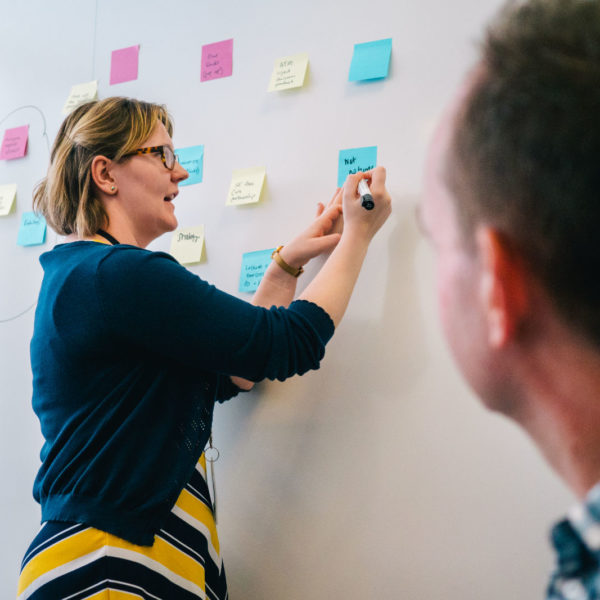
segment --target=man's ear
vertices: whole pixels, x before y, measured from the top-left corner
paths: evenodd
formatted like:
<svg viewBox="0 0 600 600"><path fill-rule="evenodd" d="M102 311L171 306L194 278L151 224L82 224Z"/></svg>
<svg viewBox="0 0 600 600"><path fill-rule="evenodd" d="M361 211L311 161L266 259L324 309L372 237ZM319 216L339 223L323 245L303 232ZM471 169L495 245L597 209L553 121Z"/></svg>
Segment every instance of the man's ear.
<svg viewBox="0 0 600 600"><path fill-rule="evenodd" d="M523 320L530 308L531 297L527 270L520 254L498 230L488 226L479 226L475 233L477 248L481 263L481 277L479 291L488 331L488 340L491 347L498 348L506 346L516 335Z"/></svg>
<svg viewBox="0 0 600 600"><path fill-rule="evenodd" d="M91 173L92 179L97 189L107 195L115 195L117 191L116 184L111 171L112 161L103 155L98 155L93 158L91 166Z"/></svg>

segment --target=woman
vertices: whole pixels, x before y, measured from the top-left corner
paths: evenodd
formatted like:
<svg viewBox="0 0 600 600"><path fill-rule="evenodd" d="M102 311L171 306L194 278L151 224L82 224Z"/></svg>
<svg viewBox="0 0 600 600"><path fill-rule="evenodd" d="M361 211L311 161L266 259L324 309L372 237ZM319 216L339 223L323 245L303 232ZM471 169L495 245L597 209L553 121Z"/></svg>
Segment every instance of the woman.
<svg viewBox="0 0 600 600"><path fill-rule="evenodd" d="M214 400L225 401L263 378L280 379L318 367L326 344L343 315L370 241L390 213L390 198L385 188L385 172L381 167L368 174L377 207L370 212L361 208L356 189L362 174L351 176L326 209L321 204L316 219L305 231L274 255L251 305L222 292L193 275L167 254L143 249L154 239L177 227L173 201L187 172L179 165L173 151L171 120L163 107L126 98L111 98L80 106L64 120L53 147L48 175L34 192L34 206L67 242L40 256L44 272L31 345L33 403L45 440L41 455L42 463L34 485L34 496L41 504L43 526L24 557L19 584L19 598L144 598L227 598L226 582L206 479L203 450L210 436ZM332 250L330 257L297 301L292 302L300 268L316 255ZM334 232L343 209L344 233Z"/></svg>

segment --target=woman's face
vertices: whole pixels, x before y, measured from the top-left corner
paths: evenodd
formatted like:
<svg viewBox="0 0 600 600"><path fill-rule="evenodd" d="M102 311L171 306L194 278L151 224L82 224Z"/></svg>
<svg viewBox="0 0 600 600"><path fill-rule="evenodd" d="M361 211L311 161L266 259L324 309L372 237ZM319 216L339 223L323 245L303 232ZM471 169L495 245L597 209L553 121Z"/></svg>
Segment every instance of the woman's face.
<svg viewBox="0 0 600 600"><path fill-rule="evenodd" d="M119 163L112 163L111 170L117 192L115 198L118 208L120 218L124 218L140 246L144 247L154 239L166 232L175 230L178 223L174 213L173 201L178 192L178 184L189 176L187 172L177 161L172 170L167 169L162 160L160 152L149 154L135 155ZM150 136L140 147L144 148L152 146L168 146L173 150L173 142L163 123L159 122Z"/></svg>

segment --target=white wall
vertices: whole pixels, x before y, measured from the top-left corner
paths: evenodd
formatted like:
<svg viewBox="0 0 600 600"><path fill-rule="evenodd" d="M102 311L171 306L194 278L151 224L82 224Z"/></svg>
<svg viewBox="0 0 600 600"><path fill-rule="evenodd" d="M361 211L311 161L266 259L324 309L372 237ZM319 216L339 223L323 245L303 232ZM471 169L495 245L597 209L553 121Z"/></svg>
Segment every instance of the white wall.
<svg viewBox="0 0 600 600"><path fill-rule="evenodd" d="M36 104L46 115L51 140L61 121L60 109L72 84L98 78L100 97L118 94L166 103L175 118L175 146L205 144L204 183L182 189L176 205L181 226L206 225L207 261L191 270L236 295L241 253L282 244L312 218L318 200L328 200L336 184L337 152L343 148L378 145L379 163L387 166L395 213L372 246L345 320L330 344L321 370L284 383L261 383L254 392L217 409L214 435L222 457L218 464L219 528L233 599L272 600L310 598L465 600L542 597L552 559L546 543L547 527L573 501L520 431L504 420L486 413L466 388L452 364L438 329L430 251L415 229L413 214L420 190L425 149L435 122L472 59L483 25L500 3L496 0L370 0L306 0L301 3L236 0L211 3L203 1L111 0L31 0L19 3L0 0L0 119L22 104ZM4 541L0 546L0 580L8 598L14 591L20 558L38 527L39 509L30 496L41 444L38 424L30 408L31 380L28 353L33 311L0 327L0 520ZM32 186L43 176L48 154L38 113L30 109L12 115L0 129L30 123L29 154L22 160L0 163L0 183L19 183L18 213L0 220L0 320L15 315L34 301L42 275L36 257L54 244L54 235L44 247L20 248L14 244L21 212L29 210ZM391 77L363 85L346 81L353 43L393 37ZM267 194L258 206L227 208L224 204L232 169L261 165L267 167ZM302 90L273 94L265 92L275 58L300 52L310 54L309 81ZM230 78L200 84L201 45L234 37L234 73ZM139 80L114 86L108 85L111 50L140 43ZM170 239L166 235L152 246L168 250Z"/></svg>

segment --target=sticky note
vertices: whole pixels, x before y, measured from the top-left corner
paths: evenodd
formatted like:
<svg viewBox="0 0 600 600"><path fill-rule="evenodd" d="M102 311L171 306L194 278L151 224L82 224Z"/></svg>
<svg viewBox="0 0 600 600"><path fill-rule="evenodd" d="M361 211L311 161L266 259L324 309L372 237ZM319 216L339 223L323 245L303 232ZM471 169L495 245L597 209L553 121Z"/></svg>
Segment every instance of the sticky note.
<svg viewBox="0 0 600 600"><path fill-rule="evenodd" d="M231 182L227 201L226 205L234 205L254 203L258 202L260 199L266 175L266 171L265 167L256 167L252 168L234 170Z"/></svg>
<svg viewBox="0 0 600 600"><path fill-rule="evenodd" d="M176 149L175 153L178 157L180 164L188 171L189 175L188 179L180 182L179 185L182 186L190 185L202 182L203 176L203 165L204 145L197 145L188 147Z"/></svg>
<svg viewBox="0 0 600 600"><path fill-rule="evenodd" d="M377 146L339 150L338 175L338 187L342 186L347 178L348 174L353 174L359 171L367 171L373 169L377 163Z"/></svg>
<svg viewBox="0 0 600 600"><path fill-rule="evenodd" d="M392 42L392 38L386 38L381 40L358 44L355 44L349 75L349 81L355 81L386 78L388 74L391 55Z"/></svg>
<svg viewBox="0 0 600 600"><path fill-rule="evenodd" d="M295 88L303 86L308 65L308 54L304 53L280 58L276 60L268 89L269 92Z"/></svg>
<svg viewBox="0 0 600 600"><path fill-rule="evenodd" d="M33 212L27 212L22 215L21 223L17 239L17 244L21 246L27 246L40 245L45 242L46 228L46 222L44 217Z"/></svg>
<svg viewBox="0 0 600 600"><path fill-rule="evenodd" d="M242 261L239 285L239 292L254 292L258 287L263 277L266 270L271 262L271 256L275 248L264 250L245 253L242 256Z"/></svg>
<svg viewBox="0 0 600 600"><path fill-rule="evenodd" d="M111 58L110 85L138 79L138 67L139 45L132 46L112 51Z"/></svg>
<svg viewBox="0 0 600 600"><path fill-rule="evenodd" d="M170 250L171 255L175 258L182 264L192 264L201 262L203 257L204 245L204 225L194 227L178 229L173 233Z"/></svg>
<svg viewBox="0 0 600 600"><path fill-rule="evenodd" d="M0 149L0 159L5 160L9 160L24 157L26 153L28 138L28 133L29 125L22 126L10 129L6 129Z"/></svg>
<svg viewBox="0 0 600 600"><path fill-rule="evenodd" d="M97 98L98 85L97 80L85 83L77 84L72 86L71 91L63 107L62 112L65 115L70 113L75 108L81 104L98 99Z"/></svg>
<svg viewBox="0 0 600 600"><path fill-rule="evenodd" d="M233 39L226 40L202 46L201 71L201 81L206 81L231 76L232 72L233 46Z"/></svg>
<svg viewBox="0 0 600 600"><path fill-rule="evenodd" d="M16 200L17 184L6 184L4 185L0 185L0 216L6 216L13 212L16 205L15 199Z"/></svg>

